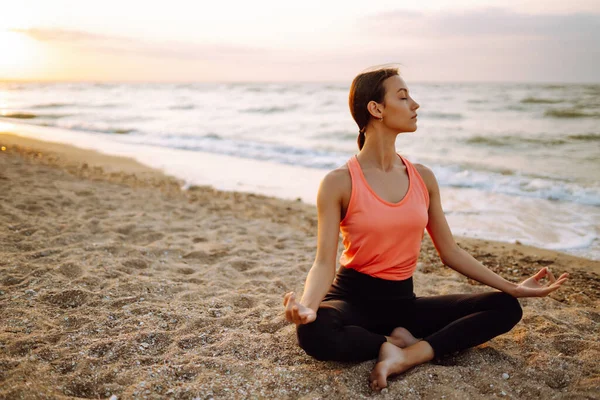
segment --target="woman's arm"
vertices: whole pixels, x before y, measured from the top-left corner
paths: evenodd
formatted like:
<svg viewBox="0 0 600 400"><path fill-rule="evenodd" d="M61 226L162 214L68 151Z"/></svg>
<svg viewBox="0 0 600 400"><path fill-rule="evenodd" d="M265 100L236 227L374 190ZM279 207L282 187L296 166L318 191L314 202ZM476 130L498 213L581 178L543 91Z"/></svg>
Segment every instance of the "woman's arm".
<svg viewBox="0 0 600 400"><path fill-rule="evenodd" d="M533 277L520 284L509 282L486 267L457 245L450 230L442 208L438 183L432 171L426 167L416 164L419 171L428 188L430 200L428 214L429 218L427 230L442 261L446 265L460 273L483 284L497 289L517 297L534 296L544 296L557 288L566 280L567 274L563 274L557 281L547 268L540 271ZM547 287L543 287L536 282L547 274L549 276L551 285Z"/></svg>
<svg viewBox="0 0 600 400"><path fill-rule="evenodd" d="M318 227L317 250L315 260L308 274L305 284L302 299L297 303L293 292L285 294L284 305L286 309L286 317L290 322L301 323L312 322L316 316L316 312L322 300L328 292L335 277L336 259L339 237L339 227L341 216L343 185L342 181L344 170L339 169L330 172L325 176L320 185L317 197Z"/></svg>

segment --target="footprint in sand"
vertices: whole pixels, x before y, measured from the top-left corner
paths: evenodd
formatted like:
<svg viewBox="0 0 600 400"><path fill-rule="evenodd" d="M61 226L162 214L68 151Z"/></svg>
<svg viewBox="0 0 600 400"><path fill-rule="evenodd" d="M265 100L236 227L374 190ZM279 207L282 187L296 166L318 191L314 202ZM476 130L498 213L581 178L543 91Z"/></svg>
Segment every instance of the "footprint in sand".
<svg viewBox="0 0 600 400"><path fill-rule="evenodd" d="M280 318L267 322L263 322L257 325L257 328L259 332L272 334L288 326L289 326L289 321L288 323L285 319Z"/></svg>
<svg viewBox="0 0 600 400"><path fill-rule="evenodd" d="M60 307L61 308L74 308L79 307L87 303L90 297L90 294L81 290L75 289L71 290L66 290L61 292L45 295L43 299L47 302Z"/></svg>
<svg viewBox="0 0 600 400"><path fill-rule="evenodd" d="M568 356L573 356L583 351L594 347L590 342L585 341L578 337L569 337L569 335L556 335L553 341L553 347L558 351Z"/></svg>
<svg viewBox="0 0 600 400"><path fill-rule="evenodd" d="M91 190L81 190L79 191L75 191L75 193L77 196L84 197L90 196L95 194L95 192Z"/></svg>
<svg viewBox="0 0 600 400"><path fill-rule="evenodd" d="M52 366L54 370L63 375L69 374L70 373L74 371L78 365L78 358L72 358L62 359L56 362L57 363L52 363Z"/></svg>
<svg viewBox="0 0 600 400"><path fill-rule="evenodd" d="M132 233L130 232L133 232L136 226L135 224L128 224L126 225L117 227L115 230L115 232L125 235L128 235Z"/></svg>
<svg viewBox="0 0 600 400"><path fill-rule="evenodd" d="M207 344L207 338L205 333L200 333L202 334L189 336L181 339L177 342L178 347L184 350L189 350Z"/></svg>
<svg viewBox="0 0 600 400"><path fill-rule="evenodd" d="M243 272L254 267L256 264L256 262L247 260L235 260L230 263L231 266L238 271Z"/></svg>
<svg viewBox="0 0 600 400"><path fill-rule="evenodd" d="M35 340L23 340L15 343L9 346L7 350L8 354L16 356L24 356L28 354L32 350L34 350L40 346L43 342Z"/></svg>
<svg viewBox="0 0 600 400"><path fill-rule="evenodd" d="M68 262L63 264L56 268L58 272L66 277L71 279L79 277L82 275L82 270L80 266L76 264L71 262Z"/></svg>
<svg viewBox="0 0 600 400"><path fill-rule="evenodd" d="M122 262L122 265L128 268L139 269L144 269L148 268L148 264L145 260L141 259L129 259Z"/></svg>
<svg viewBox="0 0 600 400"><path fill-rule="evenodd" d="M113 349L114 345L114 343L110 342L103 342L94 345L89 349L88 354L93 357L98 358L104 357L109 351Z"/></svg>
<svg viewBox="0 0 600 400"><path fill-rule="evenodd" d="M176 270L178 271L177 272L184 275L190 275L195 273L196 271L195 269L191 268L180 268Z"/></svg>
<svg viewBox="0 0 600 400"><path fill-rule="evenodd" d="M173 341L170 334L162 333L146 333L138 336L135 341L138 347L138 352L145 355L156 355L163 354L167 349Z"/></svg>
<svg viewBox="0 0 600 400"><path fill-rule="evenodd" d="M241 295L234 299L233 302L234 306L240 308L249 309L255 307L256 303L256 300L252 297L244 295Z"/></svg>

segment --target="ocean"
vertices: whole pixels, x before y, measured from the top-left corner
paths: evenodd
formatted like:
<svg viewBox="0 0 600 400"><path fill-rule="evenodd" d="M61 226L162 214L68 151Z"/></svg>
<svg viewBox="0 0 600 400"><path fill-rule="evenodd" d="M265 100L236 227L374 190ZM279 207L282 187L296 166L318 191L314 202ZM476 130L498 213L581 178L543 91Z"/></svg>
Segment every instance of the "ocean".
<svg viewBox="0 0 600 400"><path fill-rule="evenodd" d="M326 172L343 164L358 151L356 144L357 128L349 113L347 101L349 84L329 83L0 83L0 128L4 131L14 130L43 140L63 142L112 154L129 156L185 180L185 186L208 184L220 189L249 191L287 198L299 198L314 205L319 181ZM523 243L600 260L600 84L568 84L476 83L409 83L412 97L420 104L417 132L399 134L396 144L398 152L413 162L424 164L434 171L441 188L443 206L453 234L478 238Z"/></svg>

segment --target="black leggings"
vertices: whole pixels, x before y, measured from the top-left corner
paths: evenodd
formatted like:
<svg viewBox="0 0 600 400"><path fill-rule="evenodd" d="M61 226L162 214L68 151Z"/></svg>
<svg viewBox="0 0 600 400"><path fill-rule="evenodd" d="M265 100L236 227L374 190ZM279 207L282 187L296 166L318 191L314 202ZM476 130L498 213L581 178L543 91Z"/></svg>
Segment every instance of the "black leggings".
<svg viewBox="0 0 600 400"><path fill-rule="evenodd" d="M320 305L315 322L297 326L297 336L300 347L308 354L319 360L352 361L363 361L377 358L381 346L395 327L405 327L415 338L422 338L430 344L437 358L450 353L478 345L512 329L522 318L522 310L517 299L503 292L489 292L478 294L461 294L426 297L415 297L412 278L401 281L394 281L377 278L341 266L331 288Z"/></svg>

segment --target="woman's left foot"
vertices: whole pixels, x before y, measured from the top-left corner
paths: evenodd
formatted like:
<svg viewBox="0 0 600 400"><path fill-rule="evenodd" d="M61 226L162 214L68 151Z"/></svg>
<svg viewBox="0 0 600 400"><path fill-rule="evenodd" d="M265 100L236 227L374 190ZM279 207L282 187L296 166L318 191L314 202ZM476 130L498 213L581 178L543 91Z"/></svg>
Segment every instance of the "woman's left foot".
<svg viewBox="0 0 600 400"><path fill-rule="evenodd" d="M390 375L402 373L411 367L408 363L404 351L391 343L387 342L382 344L379 354L378 361L369 378L371 389L377 391L387 387L387 379Z"/></svg>
<svg viewBox="0 0 600 400"><path fill-rule="evenodd" d="M398 347L403 348L407 347L420 341L420 339L415 338L408 330L402 327L396 327L390 335L391 340L390 342Z"/></svg>

